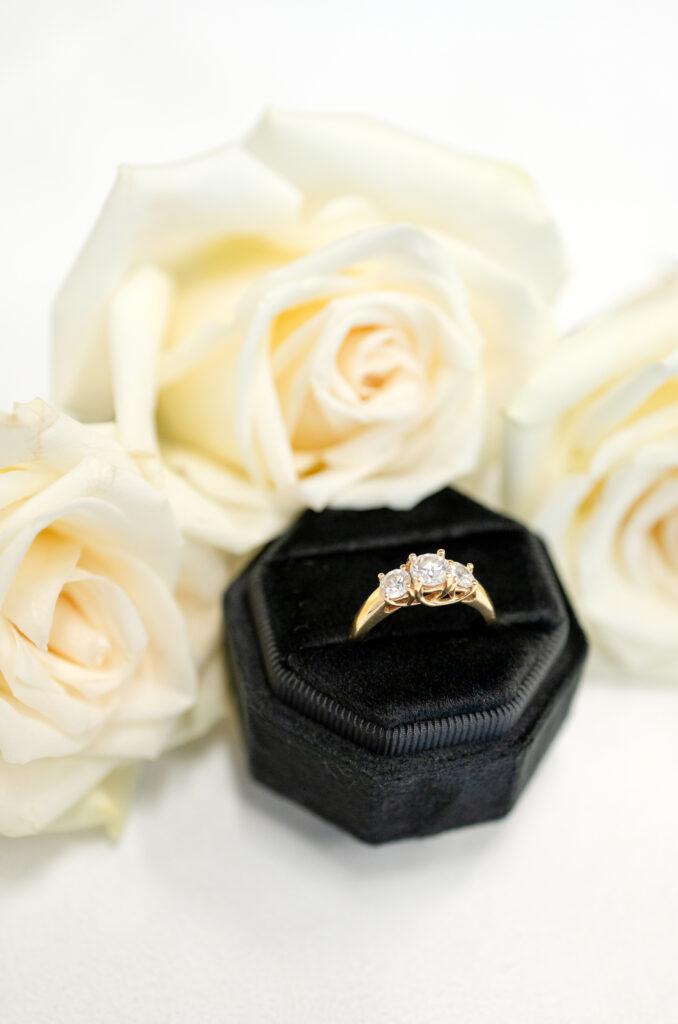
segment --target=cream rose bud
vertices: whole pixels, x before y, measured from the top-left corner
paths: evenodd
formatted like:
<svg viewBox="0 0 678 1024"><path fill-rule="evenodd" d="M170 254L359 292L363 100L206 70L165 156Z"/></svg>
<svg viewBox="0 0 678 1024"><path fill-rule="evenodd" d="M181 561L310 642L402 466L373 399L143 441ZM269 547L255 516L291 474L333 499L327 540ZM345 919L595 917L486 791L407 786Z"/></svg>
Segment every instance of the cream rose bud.
<svg viewBox="0 0 678 1024"><path fill-rule="evenodd" d="M549 539L594 639L612 658L635 671L665 673L675 679L678 660L678 276L562 341L559 348L536 370L509 409L507 435L507 494L509 507L531 520Z"/></svg>
<svg viewBox="0 0 678 1024"><path fill-rule="evenodd" d="M189 631L174 591L182 591L190 616L209 605L210 572L201 596L191 577L181 577L182 540L165 497L144 479L133 460L106 430L83 426L38 400L0 417L0 833L26 835L54 825L115 824L114 794L122 787L106 782L117 769L157 756L200 719L202 725L211 714L206 708L213 700L209 680L205 700L201 700L195 662L208 665L214 637Z"/></svg>
<svg viewBox="0 0 678 1024"><path fill-rule="evenodd" d="M59 401L86 419L116 418L124 443L139 451L159 450L167 466L169 494L183 526L195 538L235 552L247 551L279 532L300 508L389 506L406 507L449 482L480 470L486 479L497 470L499 414L526 370L554 339L549 303L564 274L560 240L529 179L514 168L450 150L365 118L271 114L242 143L174 165L123 169L84 249L56 302L54 327L56 388Z"/></svg>

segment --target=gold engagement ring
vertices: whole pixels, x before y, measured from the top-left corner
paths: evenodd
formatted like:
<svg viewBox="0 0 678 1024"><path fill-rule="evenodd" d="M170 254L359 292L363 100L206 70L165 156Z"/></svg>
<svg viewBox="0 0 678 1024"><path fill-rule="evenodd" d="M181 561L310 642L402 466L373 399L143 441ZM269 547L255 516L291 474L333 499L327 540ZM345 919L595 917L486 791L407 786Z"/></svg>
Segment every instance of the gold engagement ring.
<svg viewBox="0 0 678 1024"><path fill-rule="evenodd" d="M475 608L482 616L486 623L493 623L496 617L493 604L485 589L473 575L473 563L463 564L446 558L444 549L439 549L436 553L410 554L406 563L386 573L379 573L379 585L364 602L355 619L351 635L353 639L360 639L387 616L401 608L421 603L428 607L444 607L452 604L463 603Z"/></svg>

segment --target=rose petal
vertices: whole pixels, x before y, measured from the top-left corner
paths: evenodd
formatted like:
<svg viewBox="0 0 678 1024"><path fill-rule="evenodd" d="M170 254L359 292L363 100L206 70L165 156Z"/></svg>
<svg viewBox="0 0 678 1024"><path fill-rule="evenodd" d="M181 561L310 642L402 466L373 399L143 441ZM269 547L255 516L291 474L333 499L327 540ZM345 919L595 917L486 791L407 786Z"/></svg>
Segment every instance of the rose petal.
<svg viewBox="0 0 678 1024"><path fill-rule="evenodd" d="M55 390L58 401L84 419L106 420L113 415L113 398L107 354L107 301L130 271L141 264L166 266L186 252L228 235L263 233L271 238L281 234L297 220L301 198L295 188L241 147L229 146L218 151L170 165L122 168L104 207L76 263L59 294L54 308Z"/></svg>
<svg viewBox="0 0 678 1024"><path fill-rule="evenodd" d="M643 370L647 363L667 357L676 347L676 325L678 321L678 288L671 287L652 295L647 305L633 304L621 308L603 321L597 321L568 338L563 339L546 362L536 369L509 411L510 419L527 424L551 421L597 390L629 373Z"/></svg>
<svg viewBox="0 0 678 1024"><path fill-rule="evenodd" d="M229 577L224 557L207 546L194 541L189 541L184 554L181 577L175 596L185 620L193 659L200 671L217 646L221 647L222 635L222 600Z"/></svg>
<svg viewBox="0 0 678 1024"><path fill-rule="evenodd" d="M28 403L16 403L12 414L0 413L0 467L19 467L35 481L41 480L43 485L49 480L72 469L77 463L93 456L115 468L135 469L133 460L110 431L97 425L86 426L60 413L40 398Z"/></svg>
<svg viewBox="0 0 678 1024"><path fill-rule="evenodd" d="M42 649L46 649L59 596L65 583L71 576L80 556L81 546L77 542L67 540L51 531L45 531L36 537L21 562L11 582L2 606L2 615L11 621L33 644Z"/></svg>
<svg viewBox="0 0 678 1024"><path fill-rule="evenodd" d="M407 133L367 117L271 112L263 118L247 139L248 148L320 205L340 195L361 195L390 217L443 231L490 255L534 284L550 298L564 281L565 265L561 241L529 177L515 167L466 154Z"/></svg>
<svg viewBox="0 0 678 1024"><path fill-rule="evenodd" d="M672 473L658 479L633 507L620 540L620 555L627 577L635 582L636 586L643 589L654 588L659 596L678 604L678 565L675 557L678 545L672 554L669 548L669 532L665 526L678 514L678 433L670 454Z"/></svg>
<svg viewBox="0 0 678 1024"><path fill-rule="evenodd" d="M204 664L201 671L198 695L195 705L181 717L169 741L169 748L177 747L207 734L214 725L228 714L228 699L224 682L227 672L223 647L221 644Z"/></svg>
<svg viewBox="0 0 678 1024"><path fill-rule="evenodd" d="M9 836L23 836L35 834L48 826L71 808L117 767L115 761L76 757L37 760L29 764L9 764L0 757L0 833Z"/></svg>
<svg viewBox="0 0 678 1024"><path fill-rule="evenodd" d="M111 838L116 840L120 836L131 805L132 798L139 774L138 765L119 767L108 775L61 815L47 824L44 829L47 832L63 832L100 827L104 827Z"/></svg>
<svg viewBox="0 0 678 1024"><path fill-rule="evenodd" d="M186 449L171 446L164 449L170 468L165 481L165 490L179 522L196 540L235 553L244 553L252 550L284 530L299 509L298 505L278 494L252 487L238 474L199 454Z"/></svg>
<svg viewBox="0 0 678 1024"><path fill-rule="evenodd" d="M111 551L138 552L173 588L179 575L181 539L165 496L151 488L136 470L122 469L91 455L85 458L62 476L16 508L0 522L0 602L5 597L7 581L12 580L37 533L58 521L60 532L83 543L107 548Z"/></svg>
<svg viewBox="0 0 678 1024"><path fill-rule="evenodd" d="M171 278L155 266L144 266L133 273L119 288L110 305L108 337L115 416L121 442L131 450L152 451L156 449L155 417L158 355L166 333L173 292Z"/></svg>

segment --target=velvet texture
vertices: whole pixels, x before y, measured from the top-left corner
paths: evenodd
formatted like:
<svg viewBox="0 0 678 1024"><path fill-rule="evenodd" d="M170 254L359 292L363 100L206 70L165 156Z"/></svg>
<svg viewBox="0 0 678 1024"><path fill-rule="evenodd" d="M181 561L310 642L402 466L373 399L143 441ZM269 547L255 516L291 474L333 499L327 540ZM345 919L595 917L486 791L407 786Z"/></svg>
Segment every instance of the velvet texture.
<svg viewBox="0 0 678 1024"><path fill-rule="evenodd" d="M233 680L241 709L251 769L256 778L372 843L431 832L500 816L509 810L565 715L584 661L586 643L541 542L526 529L448 488L407 512L387 510L306 512L290 532L271 544L232 586L226 597L227 642ZM348 639L354 613L378 582L377 573L396 567L412 552L434 551L443 546L454 560L472 563L496 606L497 624L489 628L475 611L460 605L445 609L411 608L396 612L357 643Z"/></svg>

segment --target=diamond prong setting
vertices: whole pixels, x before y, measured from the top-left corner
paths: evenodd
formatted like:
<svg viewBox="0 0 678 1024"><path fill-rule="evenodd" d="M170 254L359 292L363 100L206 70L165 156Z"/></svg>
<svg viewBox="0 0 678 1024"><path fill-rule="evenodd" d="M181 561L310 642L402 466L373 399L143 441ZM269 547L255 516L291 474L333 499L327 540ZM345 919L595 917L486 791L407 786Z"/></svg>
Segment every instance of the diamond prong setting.
<svg viewBox="0 0 678 1024"><path fill-rule="evenodd" d="M440 549L437 553L426 553L411 557L409 563L409 570L412 578L421 584L422 588L429 589L435 589L440 586L444 585L448 571L448 563Z"/></svg>
<svg viewBox="0 0 678 1024"><path fill-rule="evenodd" d="M471 600L475 594L478 584L473 572L473 563L464 564L447 558L444 549L440 548L435 553L429 552L419 555L414 553L410 554L407 561L398 568L379 574L379 589L387 605L398 606L408 603L423 603L431 605L439 605Z"/></svg>
<svg viewBox="0 0 678 1024"><path fill-rule="evenodd" d="M411 585L411 577L405 566L391 571L381 575L379 585L382 594L387 603L398 603L404 598L408 598Z"/></svg>
<svg viewBox="0 0 678 1024"><path fill-rule="evenodd" d="M448 572L450 577L454 580L455 587L460 590L469 591L473 588L476 582L472 569L472 563L464 564L450 560Z"/></svg>

